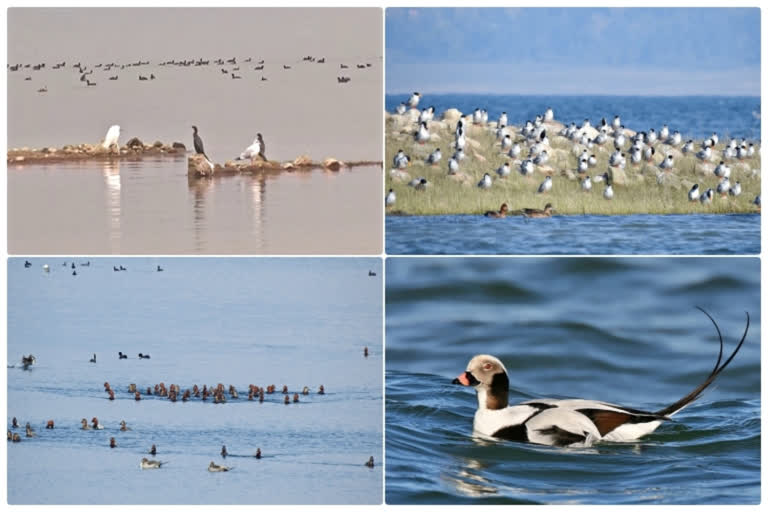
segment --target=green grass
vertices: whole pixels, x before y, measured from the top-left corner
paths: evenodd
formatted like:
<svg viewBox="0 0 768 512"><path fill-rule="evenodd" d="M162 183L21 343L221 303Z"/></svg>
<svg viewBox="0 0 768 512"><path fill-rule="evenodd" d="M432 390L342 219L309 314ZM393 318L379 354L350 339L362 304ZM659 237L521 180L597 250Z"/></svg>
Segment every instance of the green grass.
<svg viewBox="0 0 768 512"><path fill-rule="evenodd" d="M695 156L675 156L675 168L667 175L665 185L657 183L658 164L670 146L657 143L654 163L631 165L628 161L625 171L627 179L625 185L614 183L614 198L608 201L603 198L604 183L593 183L592 192L582 192L579 178L572 180L564 175L564 170L576 171L580 149L574 154L574 144L549 129L547 134L552 148L548 165L553 171L553 188L550 193L538 194L537 190L545 175L537 168L532 177L523 177L519 172L519 164L501 152L493 130L474 126L467 127L468 142L465 152L467 156L460 164L460 172L468 177L464 184L447 175L447 164L454 151L453 147L455 123L439 130L439 123L430 124L430 132L438 135L440 140L421 145L414 143L412 135L415 125L398 126L391 116L386 120L386 151L387 187L395 190L397 201L387 212L393 214L423 215L444 214L481 214L489 210L498 210L502 202L508 203L511 214L525 207L542 208L548 202L552 203L557 214L630 214L733 213L756 212L756 207L751 203L761 189L759 150L756 146L755 157L743 161L731 160L731 183L741 182L741 196L721 198L717 193L710 206L688 201L687 192L697 182L702 193L709 187L716 191L719 178L703 172L701 164ZM424 192L408 186L408 180L393 179L389 171L398 149L403 149L411 158L411 164L405 171L409 173L410 179L424 177L430 183ZM593 177L609 170L608 159L614 147L610 138L607 144L588 150L597 156L598 166L589 169L588 174ZM440 147L443 157L437 166L429 166L423 161L435 147ZM489 190L479 189L476 185L486 171L492 176L493 184ZM510 162L512 174L502 180L494 171L506 161ZM521 141L517 128L509 127L514 131L513 140ZM722 142L715 148L719 154L725 146ZM523 154L527 156L527 146L521 142ZM629 160L629 141L624 150ZM701 141L697 141L697 152Z"/></svg>

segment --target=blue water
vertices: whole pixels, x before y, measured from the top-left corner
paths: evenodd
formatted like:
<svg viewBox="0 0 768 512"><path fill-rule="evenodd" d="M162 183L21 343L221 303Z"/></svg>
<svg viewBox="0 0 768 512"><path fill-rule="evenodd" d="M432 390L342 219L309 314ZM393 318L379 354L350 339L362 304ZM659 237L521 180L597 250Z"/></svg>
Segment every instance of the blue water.
<svg viewBox="0 0 768 512"><path fill-rule="evenodd" d="M760 390L760 261L756 258L388 258L386 312L386 502L393 504L477 504L516 503L582 504L759 504L761 431ZM716 362L719 346L713 325L694 305L705 307L719 323L729 354L744 331L747 311L752 320L743 348L704 395L650 435L633 443L600 443L590 448L561 448L476 440L472 435L472 421L477 403L473 390L450 384L475 354L486 353L500 357L510 374L510 402L540 397L578 397L602 400L642 409L658 410L683 396L703 381Z"/></svg>
<svg viewBox="0 0 768 512"><path fill-rule="evenodd" d="M484 108L489 112L489 120L497 120L502 111L506 111L509 123L519 126L541 114L549 107L553 108L556 120L568 124L575 122L580 125L586 117L596 126L603 116L610 122L615 115L620 115L622 122L627 128L638 131L646 131L653 127L658 133L663 124L668 124L671 131L679 130L684 139L690 138L701 139L709 136L713 131L722 136L741 137L759 141L761 126L760 118L761 104L759 97L714 97L702 96L680 97L596 96L532 96L510 95L444 94L424 94L418 108L434 106L438 115L450 108L456 108L465 114L473 112L477 108ZM408 99L407 95L386 94L385 109L393 113L398 104Z"/></svg>
<svg viewBox="0 0 768 512"><path fill-rule="evenodd" d="M12 504L317 504L377 504L382 502L382 286L381 259L166 259L128 258L91 259L89 267L77 266L77 277L61 258L31 259L32 267L25 270L22 259L10 258L8 265L8 362L15 365L23 354L35 354L38 363L28 372L16 367L8 369L8 418L31 423L39 436L8 444L8 502ZM197 385L234 384L241 397L218 405L198 399L185 403L147 395L137 403L126 389L133 382L142 390L161 382L187 388ZM247 385L277 385L279 390L263 403L247 401ZM152 444L157 444L157 459L170 462L160 470L142 472L138 464ZM293 394L308 385L312 392L297 404L283 405L280 390L285 383ZM80 431L80 419L96 416L106 429ZM229 473L208 473L209 461L235 467ZM109 401L102 386L107 380L116 392L116 401ZM118 423L124 419L132 430L120 433ZM363 465L372 454L377 464L372 470ZM224 444L232 455L224 459L218 454ZM56 421L54 431L43 428L48 419ZM138 360L137 353L150 353L151 360ZM127 272L113 272L114 265L125 265ZM118 350L128 354L130 359L118 361ZM326 396L316 394L319 384L325 385ZM252 457L258 447L265 456L259 460ZM109 449L109 437L115 437L118 447ZM44 263L50 264L50 274L41 270ZM97 364L87 362L95 351ZM370 357L362 357L365 345Z"/></svg>
<svg viewBox="0 0 768 512"><path fill-rule="evenodd" d="M546 219L527 219L517 216L499 220L486 218L478 215L386 216L386 253L391 254L582 254L592 255L615 254L760 254L760 214L698 214L691 215L554 216Z"/></svg>

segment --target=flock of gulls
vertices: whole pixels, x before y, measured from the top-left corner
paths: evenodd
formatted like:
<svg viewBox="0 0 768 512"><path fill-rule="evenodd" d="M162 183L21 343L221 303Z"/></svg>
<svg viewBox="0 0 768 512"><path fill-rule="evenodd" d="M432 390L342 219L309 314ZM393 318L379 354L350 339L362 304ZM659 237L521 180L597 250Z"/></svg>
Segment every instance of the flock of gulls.
<svg viewBox="0 0 768 512"><path fill-rule="evenodd" d="M73 74L73 80L85 87L96 87L101 80L116 81L120 78L145 82L160 79L161 72L152 67L151 61L140 60L126 63L110 62L106 63L84 64L81 61L68 65L66 60L49 66L44 63L24 63L8 64L7 68L9 72L26 74L24 81L35 82L37 75L46 71L61 71L70 70ZM176 59L163 61L156 64L156 68L195 68L208 67L216 70L222 77L233 80L241 80L248 76L247 72L260 82L268 81L267 71L284 73L293 70L295 66L302 64L331 65L325 57L318 57L310 55L289 63L269 64L263 59L258 60L248 56L238 61L237 57L209 59L198 58ZM366 70L372 67L371 62L359 62L354 64L339 63L340 74L335 78L338 84L350 83L349 69ZM38 93L48 93L47 85L37 88Z"/></svg>
<svg viewBox="0 0 768 512"><path fill-rule="evenodd" d="M658 132L653 127L647 131L632 132L623 125L620 116L616 115L610 122L603 117L598 126L593 127L587 118L579 126L574 122L559 129L555 134L571 142L573 153L579 155L576 173L582 191L590 193L595 183L603 183L602 197L611 201L615 195L612 170L643 164L656 165L659 171L657 182L662 183L666 175L671 174L676 165L672 151L665 151L664 147L678 149L684 155L692 155L701 163L715 163L714 147L721 141L715 132L697 147L693 140L683 141L679 130L672 131L665 123ZM552 150L549 137L553 128L561 126L555 119L552 107L526 122L519 131L508 124L507 112L502 112L497 121L489 123L488 110L476 108L472 114L464 116L459 115L453 131L454 141L451 145L453 152L446 165L448 175L460 175L462 163L467 157L467 127L469 123L493 132L500 152L510 158L494 171L486 172L477 184L478 189L490 189L494 184L492 173L496 173L496 179L505 179L511 175L513 162L517 162L519 173L525 177L531 177L536 170L549 163ZM720 180L715 189L700 190L699 183L694 184L687 194L688 201L709 205L717 194L723 197L740 195L743 191L740 182L731 183L731 161L743 161L755 156L756 147L745 139L734 139L728 141L720 153L721 159L712 172ZM400 116L409 116L414 122L413 141L422 146L434 140L429 126L435 119L435 106L418 109L423 97L419 92L414 92L409 99L396 107L395 113ZM391 177L406 179L411 178L404 170L411 165L413 159L400 148L393 158ZM612 147L608 161L608 170L591 175L589 170L597 167L598 161L595 151L598 147ZM528 217L550 217L555 210L550 203L543 210L527 208L519 212ZM429 153L424 163L435 168L443 159L442 149L438 147ZM419 191L425 191L431 184L424 176L408 180L408 185ZM548 174L536 190L539 195L552 191L553 178ZM499 210L486 212L486 217L503 218L509 212L505 202ZM385 197L385 206L392 207L397 199L394 189L390 189ZM752 202L760 210L760 194Z"/></svg>

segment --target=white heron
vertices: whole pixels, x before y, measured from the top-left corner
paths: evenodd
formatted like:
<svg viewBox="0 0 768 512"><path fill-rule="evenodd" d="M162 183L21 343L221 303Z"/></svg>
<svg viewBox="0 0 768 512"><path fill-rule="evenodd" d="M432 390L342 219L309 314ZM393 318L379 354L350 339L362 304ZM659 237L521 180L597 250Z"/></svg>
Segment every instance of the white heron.
<svg viewBox="0 0 768 512"><path fill-rule="evenodd" d="M104 149L110 149L114 145L118 145L118 141L120 134L120 125L112 125L108 130L102 145Z"/></svg>

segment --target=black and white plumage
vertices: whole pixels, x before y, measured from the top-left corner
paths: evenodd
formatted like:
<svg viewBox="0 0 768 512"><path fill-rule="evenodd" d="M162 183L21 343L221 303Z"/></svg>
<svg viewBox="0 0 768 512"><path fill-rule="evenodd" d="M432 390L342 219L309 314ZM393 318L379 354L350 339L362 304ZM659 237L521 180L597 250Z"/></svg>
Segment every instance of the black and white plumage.
<svg viewBox="0 0 768 512"><path fill-rule="evenodd" d="M262 135L258 133L252 144L243 151L237 159L238 160L251 160L259 156L265 161L267 161L265 154L265 146Z"/></svg>
<svg viewBox="0 0 768 512"><path fill-rule="evenodd" d="M471 359L465 371L452 382L476 389L478 408L474 416L474 432L482 436L513 441L555 446L590 446L600 441L623 442L636 440L653 432L662 424L697 399L731 362L745 341L749 329L750 321L748 312L745 330L738 344L729 357L723 361L723 341L718 325L709 313L700 308L715 326L720 340L720 351L714 367L705 380L684 397L657 411L644 411L595 400L542 398L528 401L515 405L508 405L509 379L506 369L500 360L490 355L477 355Z"/></svg>
<svg viewBox="0 0 768 512"><path fill-rule="evenodd" d="M428 165L437 165L437 163L441 160L442 156L440 148L436 148L433 152L431 152L426 161Z"/></svg>

